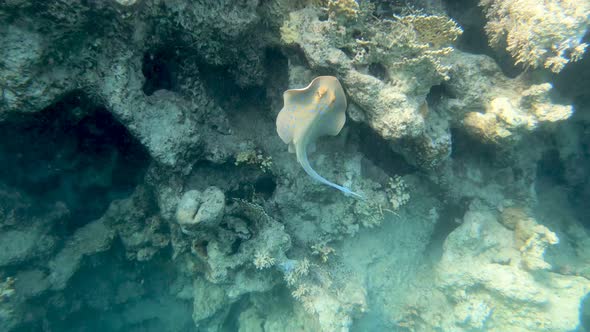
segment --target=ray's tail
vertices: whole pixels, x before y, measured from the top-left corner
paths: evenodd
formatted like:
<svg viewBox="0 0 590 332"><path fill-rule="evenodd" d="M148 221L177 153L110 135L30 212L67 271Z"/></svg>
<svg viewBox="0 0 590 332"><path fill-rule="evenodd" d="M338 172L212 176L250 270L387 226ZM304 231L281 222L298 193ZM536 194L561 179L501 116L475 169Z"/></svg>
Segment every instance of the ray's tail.
<svg viewBox="0 0 590 332"><path fill-rule="evenodd" d="M307 150L305 146L298 145L296 151L297 159L307 174L316 180L322 183L332 187L342 192L347 196L352 196L358 199L364 200L365 198L364 196L354 192L348 188L331 182L319 175L311 166L308 160L307 155Z"/></svg>

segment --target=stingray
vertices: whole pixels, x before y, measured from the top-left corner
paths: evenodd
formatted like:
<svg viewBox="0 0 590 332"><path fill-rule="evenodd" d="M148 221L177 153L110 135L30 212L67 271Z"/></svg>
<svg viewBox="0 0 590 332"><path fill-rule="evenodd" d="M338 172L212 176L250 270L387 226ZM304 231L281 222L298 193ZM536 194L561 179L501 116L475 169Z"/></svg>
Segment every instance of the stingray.
<svg viewBox="0 0 590 332"><path fill-rule="evenodd" d="M320 182L337 189L345 194L360 198L364 197L343 186L331 182L319 175L311 166L307 157L307 152L312 149L316 140L322 136L336 136L342 129L346 120L345 111L347 107L346 97L340 83L336 77L330 76L318 76L307 87L300 89L291 89L284 92L284 106L276 118L277 132L283 142L289 145L289 152L295 152L298 161L308 175Z"/></svg>

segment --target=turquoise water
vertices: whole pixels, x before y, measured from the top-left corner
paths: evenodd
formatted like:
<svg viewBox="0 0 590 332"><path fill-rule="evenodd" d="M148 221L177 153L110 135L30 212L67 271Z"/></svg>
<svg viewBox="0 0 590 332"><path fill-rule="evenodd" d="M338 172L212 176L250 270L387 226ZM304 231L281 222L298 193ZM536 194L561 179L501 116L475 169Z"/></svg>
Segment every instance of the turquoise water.
<svg viewBox="0 0 590 332"><path fill-rule="evenodd" d="M572 331L586 331L590 315L585 301L590 287L590 121L589 59L586 53L590 15L589 0L445 0L192 1L130 0L29 2L14 0L0 3L0 331Z"/></svg>

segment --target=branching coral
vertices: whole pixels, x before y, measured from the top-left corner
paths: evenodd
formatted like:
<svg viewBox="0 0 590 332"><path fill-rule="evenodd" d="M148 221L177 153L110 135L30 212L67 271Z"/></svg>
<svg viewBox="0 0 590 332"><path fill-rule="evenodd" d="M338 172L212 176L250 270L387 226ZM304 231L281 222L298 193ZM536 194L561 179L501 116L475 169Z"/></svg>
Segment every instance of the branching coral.
<svg viewBox="0 0 590 332"><path fill-rule="evenodd" d="M488 21L485 28L491 46L496 47L504 46L509 53L513 56L517 64L522 64L527 67L544 67L559 73L568 62L575 62L581 58L587 45L582 40L590 20L590 2L586 0L552 0L548 1L526 0L481 0L480 4L484 7Z"/></svg>
<svg viewBox="0 0 590 332"><path fill-rule="evenodd" d="M392 207L395 212L409 201L410 197L407 186L403 180L399 175L389 179L387 185L386 192Z"/></svg>
<svg viewBox="0 0 590 332"><path fill-rule="evenodd" d="M360 8L358 4L355 0L329 0L327 4L329 14L332 19L347 20L356 20L358 16Z"/></svg>
<svg viewBox="0 0 590 332"><path fill-rule="evenodd" d="M306 312L316 317L323 331L340 331L345 332L349 330L353 317L366 311L367 309L365 289L353 278L348 278L335 283L328 271L316 264L310 263L306 257L301 260L288 260L282 263L285 279L291 291L291 295L302 304Z"/></svg>
<svg viewBox="0 0 590 332"><path fill-rule="evenodd" d="M319 243L311 246L313 256L314 255L319 256L322 263L326 263L331 255L335 253L335 249L333 247L329 246L325 243Z"/></svg>
<svg viewBox="0 0 590 332"><path fill-rule="evenodd" d="M447 73L449 68L440 61L454 50L450 46L462 33L462 29L452 20L445 16L439 15L407 15L405 16L397 16L387 20L377 20L366 17L360 17L359 23L362 34L354 39L354 43L348 45L355 55L354 60L355 65L369 65L378 63L385 67L388 77L395 78L401 70L403 72L418 71L425 74L430 71L429 79L423 78L424 81L448 79ZM366 15L366 8L362 13Z"/></svg>
<svg viewBox="0 0 590 332"><path fill-rule="evenodd" d="M247 151L241 151L235 156L235 160L234 164L237 166L245 164L248 165L256 165L265 173L271 172L272 167L273 163L272 161L272 157L265 155L259 150L249 150Z"/></svg>
<svg viewBox="0 0 590 332"><path fill-rule="evenodd" d="M269 250L263 250L255 253L255 254L253 262L256 268L260 270L268 268L273 266L276 262L275 258L271 256L271 254L267 251Z"/></svg>

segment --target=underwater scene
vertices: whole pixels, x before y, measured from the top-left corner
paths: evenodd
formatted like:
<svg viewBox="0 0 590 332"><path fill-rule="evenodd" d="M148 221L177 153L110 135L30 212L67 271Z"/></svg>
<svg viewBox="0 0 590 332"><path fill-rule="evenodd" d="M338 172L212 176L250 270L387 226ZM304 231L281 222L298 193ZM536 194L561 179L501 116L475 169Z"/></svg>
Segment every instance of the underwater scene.
<svg viewBox="0 0 590 332"><path fill-rule="evenodd" d="M13 332L430 332L590 332L590 119L590 0L0 0L0 331Z"/></svg>

